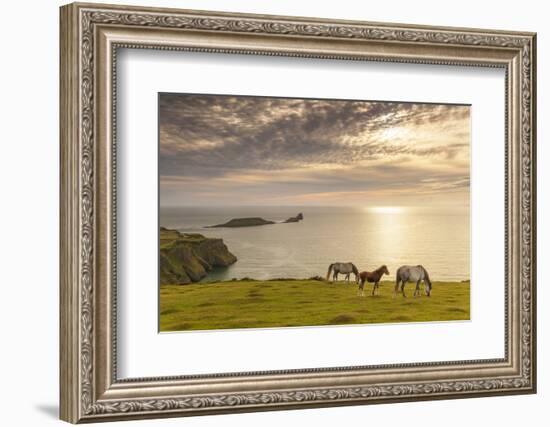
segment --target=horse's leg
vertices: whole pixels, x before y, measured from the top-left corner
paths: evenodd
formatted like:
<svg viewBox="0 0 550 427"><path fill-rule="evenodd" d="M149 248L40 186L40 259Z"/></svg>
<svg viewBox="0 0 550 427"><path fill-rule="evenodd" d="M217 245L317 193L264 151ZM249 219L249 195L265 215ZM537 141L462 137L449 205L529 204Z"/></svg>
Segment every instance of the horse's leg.
<svg viewBox="0 0 550 427"><path fill-rule="evenodd" d="M371 296L374 296L375 295L376 285L377 287L377 282L374 282L372 291Z"/></svg>
<svg viewBox="0 0 550 427"><path fill-rule="evenodd" d="M416 289L415 287L414 297L416 297L420 292L420 284L421 280L418 280L416 283Z"/></svg>
<svg viewBox="0 0 550 427"><path fill-rule="evenodd" d="M406 297L405 291L404 290L406 282L404 279L402 282L401 288L401 292L404 298L405 297Z"/></svg>
<svg viewBox="0 0 550 427"><path fill-rule="evenodd" d="M395 298L399 289L400 279L398 276L396 279L396 282L394 290L393 297Z"/></svg>

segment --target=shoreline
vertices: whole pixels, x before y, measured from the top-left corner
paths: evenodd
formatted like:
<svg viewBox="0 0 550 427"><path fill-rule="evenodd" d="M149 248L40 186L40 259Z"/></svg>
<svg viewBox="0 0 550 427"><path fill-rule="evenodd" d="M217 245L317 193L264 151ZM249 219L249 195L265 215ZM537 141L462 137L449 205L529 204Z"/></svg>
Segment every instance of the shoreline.
<svg viewBox="0 0 550 427"><path fill-rule="evenodd" d="M314 280L328 282L332 281L327 280L320 275L318 279L314 276L306 277L284 277L262 278L247 277L226 279L218 279L206 277L197 282L192 283L195 284L210 284L217 283L249 281L258 282L283 281L297 281ZM445 284L448 283L471 283L471 279L453 279L446 278L441 280L431 280L435 283ZM385 279L379 283L395 283L395 278L385 276ZM341 279L333 283L348 283L342 279ZM356 283L354 279L350 277L350 283Z"/></svg>

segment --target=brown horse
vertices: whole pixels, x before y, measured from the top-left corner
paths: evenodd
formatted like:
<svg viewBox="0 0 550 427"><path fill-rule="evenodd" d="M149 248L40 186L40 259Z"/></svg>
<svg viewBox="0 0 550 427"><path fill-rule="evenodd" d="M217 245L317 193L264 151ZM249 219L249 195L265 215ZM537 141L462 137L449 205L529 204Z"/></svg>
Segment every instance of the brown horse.
<svg viewBox="0 0 550 427"><path fill-rule="evenodd" d="M375 294L375 290L379 288L379 281L384 274L390 275L386 265L383 265L374 271L370 272L364 271L359 274L360 284L359 283L358 294L361 290L361 296L364 296L364 285L366 281L370 283L374 283L372 293L373 296Z"/></svg>

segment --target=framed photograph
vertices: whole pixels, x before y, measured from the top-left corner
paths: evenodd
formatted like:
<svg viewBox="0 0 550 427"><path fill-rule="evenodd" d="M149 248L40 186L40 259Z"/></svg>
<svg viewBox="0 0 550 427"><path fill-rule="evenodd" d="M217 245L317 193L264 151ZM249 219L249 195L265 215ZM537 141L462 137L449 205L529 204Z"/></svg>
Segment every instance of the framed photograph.
<svg viewBox="0 0 550 427"><path fill-rule="evenodd" d="M536 392L536 331L535 34L531 33L87 4L73 4L61 7L61 280L60 347L61 418L71 423L193 415L529 393Z"/></svg>

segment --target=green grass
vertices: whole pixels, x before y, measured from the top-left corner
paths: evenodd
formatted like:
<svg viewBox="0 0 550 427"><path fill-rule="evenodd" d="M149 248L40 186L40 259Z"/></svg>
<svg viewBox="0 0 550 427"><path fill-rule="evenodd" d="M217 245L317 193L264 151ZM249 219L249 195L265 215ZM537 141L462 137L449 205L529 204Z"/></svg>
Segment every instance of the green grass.
<svg viewBox="0 0 550 427"><path fill-rule="evenodd" d="M187 243L191 243L200 242L206 240L205 236L197 233L181 233L176 230L172 230L161 227L160 230L160 248L168 248L172 246L176 241L180 243L182 242Z"/></svg>
<svg viewBox="0 0 550 427"><path fill-rule="evenodd" d="M356 324L465 320L470 319L470 282L434 282L431 297L413 297L414 283L406 286L407 299L400 296L393 298L393 282L381 282L379 295L371 296L372 284L365 288L365 297L357 296L356 284L333 283L315 280L280 280L266 281L243 280L185 285L162 285L160 291L160 331L202 330L248 328Z"/></svg>

